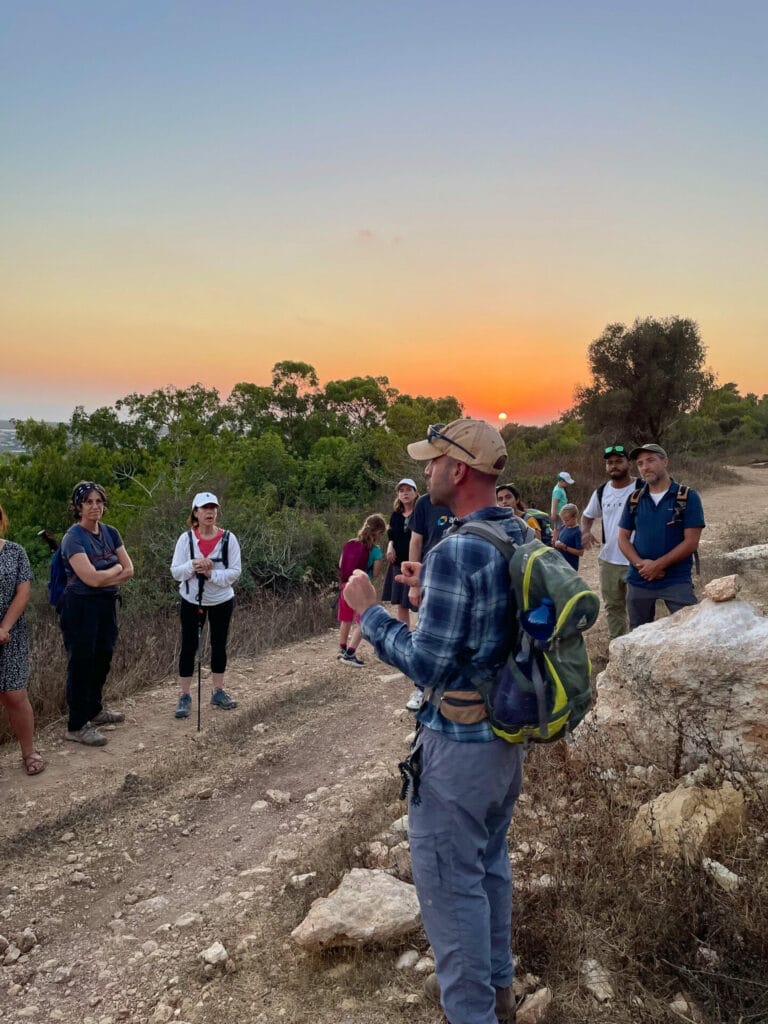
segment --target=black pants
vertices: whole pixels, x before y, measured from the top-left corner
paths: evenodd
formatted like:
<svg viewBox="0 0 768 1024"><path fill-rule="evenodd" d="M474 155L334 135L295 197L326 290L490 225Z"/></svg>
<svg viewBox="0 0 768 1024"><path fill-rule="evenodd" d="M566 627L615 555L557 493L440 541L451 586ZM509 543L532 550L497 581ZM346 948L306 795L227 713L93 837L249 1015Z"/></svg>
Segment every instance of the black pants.
<svg viewBox="0 0 768 1024"><path fill-rule="evenodd" d="M184 679L193 676L198 640L198 626L203 627L207 617L210 625L211 671L218 674L224 673L227 663L227 655L226 646L230 622L234 606L234 598L220 604L201 608L197 605L182 599L180 609L181 631L181 651L179 659L179 676Z"/></svg>
<svg viewBox="0 0 768 1024"><path fill-rule="evenodd" d="M102 710L102 692L110 667L118 632L116 609L117 593L98 593L81 595L67 591L64 597L60 620L67 656L67 699L69 711L68 726L69 731L77 731Z"/></svg>

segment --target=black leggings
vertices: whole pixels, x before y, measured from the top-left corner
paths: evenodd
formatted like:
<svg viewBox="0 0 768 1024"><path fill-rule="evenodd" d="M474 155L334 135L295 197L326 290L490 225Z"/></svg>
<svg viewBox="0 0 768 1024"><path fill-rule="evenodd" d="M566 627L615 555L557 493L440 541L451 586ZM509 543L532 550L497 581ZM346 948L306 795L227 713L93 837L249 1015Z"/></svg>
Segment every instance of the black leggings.
<svg viewBox="0 0 768 1024"><path fill-rule="evenodd" d="M182 599L180 607L180 613L182 640L179 661L179 677L188 678L193 675L198 641L198 623L204 624L207 617L210 625L211 671L218 674L224 673L227 663L226 647L228 632L234 606L234 599L219 604L200 608L195 604Z"/></svg>

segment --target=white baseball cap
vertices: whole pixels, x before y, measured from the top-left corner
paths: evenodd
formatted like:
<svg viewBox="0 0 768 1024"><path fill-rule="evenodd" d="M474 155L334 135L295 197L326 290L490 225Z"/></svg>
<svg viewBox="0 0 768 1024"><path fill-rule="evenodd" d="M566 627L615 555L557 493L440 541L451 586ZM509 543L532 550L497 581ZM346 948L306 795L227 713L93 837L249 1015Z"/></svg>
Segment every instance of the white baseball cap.
<svg viewBox="0 0 768 1024"><path fill-rule="evenodd" d="M565 471L561 471L558 475L559 479L564 480L567 484L572 485L576 482L569 473Z"/></svg>
<svg viewBox="0 0 768 1024"><path fill-rule="evenodd" d="M403 485L407 485L417 491L417 486L415 482L412 478L402 478L398 483L396 489Z"/></svg>
<svg viewBox="0 0 768 1024"><path fill-rule="evenodd" d="M199 508L207 504L213 504L219 507L219 500L215 495L209 492L200 492L195 495L192 504L192 509Z"/></svg>

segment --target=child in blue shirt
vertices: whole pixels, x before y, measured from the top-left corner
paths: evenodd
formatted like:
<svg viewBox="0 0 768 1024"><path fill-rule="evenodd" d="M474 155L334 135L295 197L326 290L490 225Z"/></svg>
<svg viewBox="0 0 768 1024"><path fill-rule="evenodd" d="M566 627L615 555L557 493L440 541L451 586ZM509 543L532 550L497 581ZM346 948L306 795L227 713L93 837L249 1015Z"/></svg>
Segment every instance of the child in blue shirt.
<svg viewBox="0 0 768 1024"><path fill-rule="evenodd" d="M559 550L568 563L578 572L579 566L579 561L584 552L581 531L578 525L579 511L577 505L568 502L560 511L560 517L563 524L558 535L558 540L554 543L554 547Z"/></svg>

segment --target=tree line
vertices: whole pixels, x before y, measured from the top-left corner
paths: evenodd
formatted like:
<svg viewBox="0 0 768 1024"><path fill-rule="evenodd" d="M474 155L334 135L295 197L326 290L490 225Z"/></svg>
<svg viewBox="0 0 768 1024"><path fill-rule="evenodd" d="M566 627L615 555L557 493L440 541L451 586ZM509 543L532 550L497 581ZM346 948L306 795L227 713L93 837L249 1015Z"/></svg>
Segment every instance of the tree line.
<svg viewBox="0 0 768 1024"><path fill-rule="evenodd" d="M361 510L386 510L396 479L413 471L404 452L407 442L425 435L429 423L445 423L462 415L462 403L453 395L438 398L400 393L385 377L364 376L321 383L309 363L285 360L273 366L270 384L237 383L227 397L199 383L186 388L164 387L145 394L132 393L89 414L79 405L66 423L52 424L30 418L14 423L22 454L0 454L0 494L11 517L13 533L41 566L47 550L35 535L43 527L61 533L68 527L67 502L74 483L83 478L102 482L111 494L110 518L139 557L136 590L150 589L167 576L168 549L186 515L189 496L201 488L214 490L222 498L225 518L241 539L253 586L289 587L334 577L339 541L347 538ZM546 459L566 459L599 441L661 441L675 451L705 452L758 446L768 438L768 396L740 395L734 383L717 386L695 321L672 317L609 325L588 348L591 382L576 387L573 407L544 427L507 423L503 429L512 471L531 503L546 501L551 483Z"/></svg>

